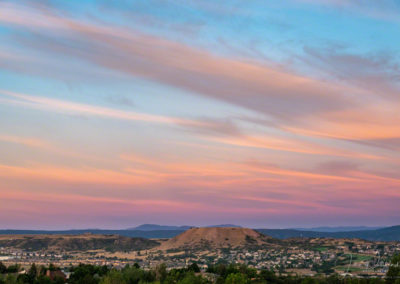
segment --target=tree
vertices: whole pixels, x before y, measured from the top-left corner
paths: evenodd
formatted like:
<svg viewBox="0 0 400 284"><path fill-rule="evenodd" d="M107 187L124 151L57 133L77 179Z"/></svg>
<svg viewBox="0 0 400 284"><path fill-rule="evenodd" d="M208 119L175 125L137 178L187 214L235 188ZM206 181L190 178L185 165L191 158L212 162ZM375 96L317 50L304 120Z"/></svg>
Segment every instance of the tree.
<svg viewBox="0 0 400 284"><path fill-rule="evenodd" d="M226 265L224 264L220 264L215 268L215 272L214 273L218 274L222 277L224 278L228 275Z"/></svg>
<svg viewBox="0 0 400 284"><path fill-rule="evenodd" d="M5 283L8 284L15 284L19 283L17 281L17 277L14 275L10 274L6 276Z"/></svg>
<svg viewBox="0 0 400 284"><path fill-rule="evenodd" d="M15 273L19 272L20 268L20 265L18 264L13 264L15 265L10 265L7 270L8 273Z"/></svg>
<svg viewBox="0 0 400 284"><path fill-rule="evenodd" d="M28 274L19 274L17 278L17 282L23 284L29 284L33 283L34 279L35 278L31 278Z"/></svg>
<svg viewBox="0 0 400 284"><path fill-rule="evenodd" d="M156 280L160 280L158 281L163 282L165 279L167 275L166 266L163 262L162 264L157 265L155 269Z"/></svg>
<svg viewBox="0 0 400 284"><path fill-rule="evenodd" d="M0 274L3 274L7 272L7 268L1 261L0 263Z"/></svg>
<svg viewBox="0 0 400 284"><path fill-rule="evenodd" d="M271 282L273 283L277 281L277 277L273 271L269 270L268 270L262 269L259 274L259 278L268 282L268 283Z"/></svg>
<svg viewBox="0 0 400 284"><path fill-rule="evenodd" d="M32 280L35 279L36 279L38 270L35 264L36 263L33 263L30 268L28 272L28 274L31 278Z"/></svg>
<svg viewBox="0 0 400 284"><path fill-rule="evenodd" d="M66 283L65 279L63 277L57 276L55 278L54 276L53 283L54 284L62 284Z"/></svg>
<svg viewBox="0 0 400 284"><path fill-rule="evenodd" d="M112 270L100 281L100 284L126 284L126 282L123 277L122 273L118 271Z"/></svg>
<svg viewBox="0 0 400 284"><path fill-rule="evenodd" d="M192 264L188 266L188 271L192 271L196 273L200 272L200 269L198 265L196 264L198 263L192 263Z"/></svg>
<svg viewBox="0 0 400 284"><path fill-rule="evenodd" d="M386 282L389 284L400 282L396 280L400 280L400 254L397 255L395 255L392 259L391 264L387 273L386 278Z"/></svg>
<svg viewBox="0 0 400 284"><path fill-rule="evenodd" d="M50 263L49 268L50 271L55 271L59 269L54 265L54 264Z"/></svg>
<svg viewBox="0 0 400 284"><path fill-rule="evenodd" d="M94 278L94 275L101 272L102 268L98 266L96 266L85 264L80 264L79 266L75 267L74 268L69 280L69 283L76 284L97 284L98 280Z"/></svg>
<svg viewBox="0 0 400 284"><path fill-rule="evenodd" d="M34 283L37 284L53 284L51 279L49 277L42 275L40 275Z"/></svg>
<svg viewBox="0 0 400 284"><path fill-rule="evenodd" d="M301 282L301 284L318 284L318 283L317 279L309 277L304 278Z"/></svg>
<svg viewBox="0 0 400 284"><path fill-rule="evenodd" d="M46 275L47 269L45 266L41 266L40 268L39 275L43 276Z"/></svg>
<svg viewBox="0 0 400 284"><path fill-rule="evenodd" d="M225 284L246 284L247 282L246 276L241 273L233 273L229 274L225 281Z"/></svg>
<svg viewBox="0 0 400 284"><path fill-rule="evenodd" d="M133 266L134 267L138 269L140 268L140 266L136 261Z"/></svg>
<svg viewBox="0 0 400 284"><path fill-rule="evenodd" d="M190 273L186 273L185 277L181 280L176 283L183 284L199 284L208 283L206 279L205 279L200 276L195 276L193 272L188 272Z"/></svg>

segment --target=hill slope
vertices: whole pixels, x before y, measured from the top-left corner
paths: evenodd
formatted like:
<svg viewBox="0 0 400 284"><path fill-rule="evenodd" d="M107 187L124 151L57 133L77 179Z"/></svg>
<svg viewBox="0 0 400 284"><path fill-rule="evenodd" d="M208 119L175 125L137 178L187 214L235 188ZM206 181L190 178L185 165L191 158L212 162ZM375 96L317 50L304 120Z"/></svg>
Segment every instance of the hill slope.
<svg viewBox="0 0 400 284"><path fill-rule="evenodd" d="M333 238L357 238L374 241L400 241L400 226L394 226L373 230L344 231L340 232L331 232L311 231L295 229L256 229L256 231L274 238L282 239L299 237L316 238L320 237ZM84 230L47 231L43 230L0 230L0 235L4 234L11 235L36 235L40 234L53 235L78 235L86 233L90 233L98 235L103 234L111 235L110 234L130 237L149 238L172 238L184 232L184 229L162 230L153 230L149 231L139 230L112 230L90 229Z"/></svg>
<svg viewBox="0 0 400 284"><path fill-rule="evenodd" d="M304 228L289 228L292 229L302 231L324 232L345 232L358 231L362 231L375 230L385 228L383 227L377 227L357 226L340 226L338 227L324 227Z"/></svg>
<svg viewBox="0 0 400 284"><path fill-rule="evenodd" d="M129 251L147 249L152 248L160 244L156 241L142 238L133 238L115 235L99 235L85 234L83 235L5 235L0 236L0 247L11 247L31 251L47 250L62 251L75 251L98 250L98 249L110 251Z"/></svg>
<svg viewBox="0 0 400 284"><path fill-rule="evenodd" d="M207 248L242 247L247 246L259 246L267 243L270 238L254 230L246 228L229 227L225 228L217 227L207 227L203 228L193 228L188 230L169 240L162 244L161 249L177 249L188 248L190 249Z"/></svg>
<svg viewBox="0 0 400 284"><path fill-rule="evenodd" d="M312 238L324 237L327 238L355 238L368 240L375 241L400 241L400 226L394 226L373 230L348 231L346 232L327 232L307 231L303 231L292 229L257 229L260 233L268 235L272 237L281 239L301 237Z"/></svg>

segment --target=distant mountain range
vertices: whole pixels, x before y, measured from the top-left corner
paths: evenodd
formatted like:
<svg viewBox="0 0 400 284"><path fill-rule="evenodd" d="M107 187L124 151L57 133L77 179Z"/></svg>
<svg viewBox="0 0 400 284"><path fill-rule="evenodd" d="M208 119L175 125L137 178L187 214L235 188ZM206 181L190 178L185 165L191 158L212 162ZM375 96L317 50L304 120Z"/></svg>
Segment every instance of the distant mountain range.
<svg viewBox="0 0 400 284"><path fill-rule="evenodd" d="M126 229L132 231L132 230L145 231L156 231L175 230L187 230L193 227L194 226L170 226L166 225L148 224L142 224L142 225L135 227Z"/></svg>
<svg viewBox="0 0 400 284"><path fill-rule="evenodd" d="M378 227L356 226L340 226L336 227L325 227L303 228L291 228L287 230L303 231L320 232L345 232L360 231L375 230L385 228L383 227ZM187 230L191 228L195 228L198 226L186 226L188 225L180 226L163 225L153 224L143 224L136 227L129 228L126 230L150 231L156 231L183 230ZM234 227L242 227L237 225L231 224L221 224L217 225L204 226L207 227L217 227L221 228Z"/></svg>
<svg viewBox="0 0 400 284"><path fill-rule="evenodd" d="M66 230L18 230L8 229L6 230L0 230L0 235L4 234L9 235L30 235L28 234L36 235L40 234L57 235L79 235L87 233L95 234L108 235L117 235L131 237L139 237L141 238L154 239L171 238L187 230L156 230L152 231L134 230L117 230L95 229L88 229Z"/></svg>
<svg viewBox="0 0 400 284"><path fill-rule="evenodd" d="M304 228L293 228L291 229L303 231L324 232L345 232L356 231L375 230L380 229L385 227L377 227L357 226L339 226L337 227L324 227Z"/></svg>
<svg viewBox="0 0 400 284"><path fill-rule="evenodd" d="M376 229L367 227L361 230L347 231L334 231L330 228L331 231L314 231L318 228L310 229L255 229L259 232L272 237L281 239L302 237L307 238L357 238L376 241L400 241L400 226L395 226ZM129 229L123 230L107 230L97 229L53 231L39 230L0 230L0 234L53 234L74 235L87 233L98 234L115 234L123 236L149 238L172 238L187 230L187 226L171 226L151 225L148 224ZM227 224L227 225L208 226L211 227L239 227L237 226ZM150 230L151 226L159 226L156 230Z"/></svg>
<svg viewBox="0 0 400 284"><path fill-rule="evenodd" d="M396 226L388 227L378 229L374 229L351 231L331 232L306 231L291 229L257 229L257 231L275 238L283 239L290 238L296 238L300 237L311 238L356 238L368 240L379 241L400 241L400 225Z"/></svg>
<svg viewBox="0 0 400 284"><path fill-rule="evenodd" d="M195 228L197 226L170 226L166 225L150 224L142 224L142 225L135 227L126 229L129 230L148 231L155 231L180 230L187 230L191 228ZM220 225L216 225L206 226L207 227L218 227L222 228L231 227L241 227L236 225L230 224L218 224Z"/></svg>

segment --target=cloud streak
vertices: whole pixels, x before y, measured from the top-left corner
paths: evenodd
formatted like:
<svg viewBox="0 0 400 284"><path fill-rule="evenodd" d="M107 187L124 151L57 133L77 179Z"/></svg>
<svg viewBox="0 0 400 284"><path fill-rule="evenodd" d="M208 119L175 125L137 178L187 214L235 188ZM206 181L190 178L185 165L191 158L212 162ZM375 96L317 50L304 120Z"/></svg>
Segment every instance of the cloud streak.
<svg viewBox="0 0 400 284"><path fill-rule="evenodd" d="M138 76L172 86L248 108L258 112L282 118L290 119L286 112L290 109L290 117L328 110L345 108L353 103L346 97L346 93L358 93L359 90L316 80L258 63L220 57L199 49L164 39L144 34L138 31L115 27L113 28L85 23L75 20L29 10L22 7L15 7L11 5L0 19L5 23L21 26L25 28L38 28L37 32L41 33L42 39L39 47L37 42L29 42L24 39L25 44L51 52L71 56L107 68L135 76ZM41 19L34 22L26 21L34 15ZM56 38L62 37L65 32L65 39L70 42L66 44ZM291 107L296 104L296 108Z"/></svg>
<svg viewBox="0 0 400 284"><path fill-rule="evenodd" d="M389 205L399 199L400 177L398 173L400 155L399 72L396 51L387 54L384 41L374 46L364 43L364 50L374 50L363 53L357 40L348 38L360 31L353 30L327 36L324 27L332 31L350 22L364 28L375 19L352 19L356 10L365 18L371 11L349 1L310 1L241 4L228 11L223 4L193 4L165 5L177 9L202 9L199 16L172 17L160 9L156 16L146 7L128 14L108 2L103 7L113 9L106 18L95 2L89 11L77 4L58 4L4 1L0 3L0 41L4 42L0 51L0 73L4 77L0 91L0 201L7 200L0 208L0 215L12 209L22 219L47 210L51 216L64 216L75 205L79 213L102 222L104 216L94 217L106 207L110 209L109 219L154 218L158 216L179 222L205 215L211 221L215 216L239 220L268 220L286 218L287 223L321 220L370 220L376 208L382 209L382 216L399 216ZM174 30L197 21L196 36ZM337 11L340 6L343 23L330 22ZM273 15L267 7L282 8L282 15ZM326 42L326 37L343 39L345 44ZM299 26L294 21L305 17L310 21ZM155 19L150 27L143 20L148 16ZM284 30L272 26L278 22L287 25ZM238 27L250 17L249 25ZM88 119L67 119L71 115ZM343 48L351 41L355 46ZM246 4L246 9L235 9Z"/></svg>
<svg viewBox="0 0 400 284"><path fill-rule="evenodd" d="M7 101L12 104L21 105L44 110L58 112L67 112L84 114L117 119L149 122L156 123L180 123L184 124L189 122L175 118L166 117L141 113L130 112L85 104L66 101L37 96L34 96L12 92L5 90L0 90L0 93L9 97L19 99L12 101Z"/></svg>

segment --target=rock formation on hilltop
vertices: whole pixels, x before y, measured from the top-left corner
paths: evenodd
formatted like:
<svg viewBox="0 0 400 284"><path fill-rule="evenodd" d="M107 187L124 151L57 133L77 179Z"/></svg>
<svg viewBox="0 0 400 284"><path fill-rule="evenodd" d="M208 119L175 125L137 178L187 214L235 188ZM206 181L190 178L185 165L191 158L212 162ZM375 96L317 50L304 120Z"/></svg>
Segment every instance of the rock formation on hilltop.
<svg viewBox="0 0 400 284"><path fill-rule="evenodd" d="M208 227L206 228L192 228L169 240L162 244L161 249L167 250L174 249L196 249L207 248L252 247L266 245L271 238L264 235L254 230L246 228L232 228Z"/></svg>

